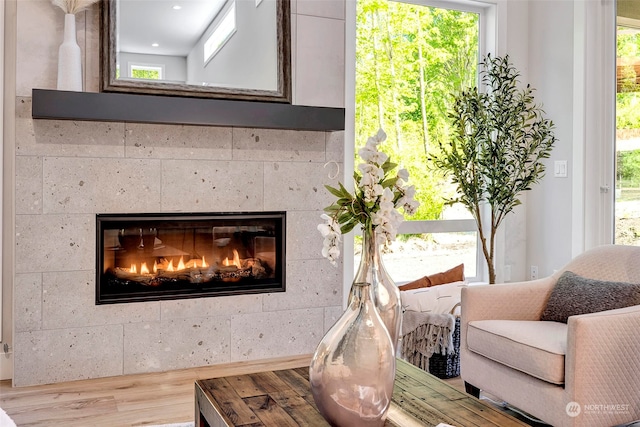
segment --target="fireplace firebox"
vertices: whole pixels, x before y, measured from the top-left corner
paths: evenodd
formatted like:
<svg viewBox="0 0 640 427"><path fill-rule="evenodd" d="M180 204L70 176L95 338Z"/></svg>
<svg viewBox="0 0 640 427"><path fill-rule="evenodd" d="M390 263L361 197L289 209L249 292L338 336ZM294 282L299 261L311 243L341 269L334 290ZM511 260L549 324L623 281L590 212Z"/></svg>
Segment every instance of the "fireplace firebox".
<svg viewBox="0 0 640 427"><path fill-rule="evenodd" d="M285 291L285 238L286 215L283 211L246 213L101 214L96 215L97 248L96 285L96 304L102 304L147 301Z"/></svg>

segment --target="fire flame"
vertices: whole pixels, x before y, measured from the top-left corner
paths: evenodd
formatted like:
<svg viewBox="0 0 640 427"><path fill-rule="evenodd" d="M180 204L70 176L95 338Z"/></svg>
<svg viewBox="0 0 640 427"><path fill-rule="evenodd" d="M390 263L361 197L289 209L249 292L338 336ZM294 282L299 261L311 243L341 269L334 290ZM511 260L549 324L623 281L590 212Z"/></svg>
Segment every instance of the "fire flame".
<svg viewBox="0 0 640 427"><path fill-rule="evenodd" d="M141 266L141 274L149 274L149 270L146 263L147 262L143 262Z"/></svg>
<svg viewBox="0 0 640 427"><path fill-rule="evenodd" d="M237 268L241 268L241 265L239 255L237 251L233 249L233 259L231 262L227 256L223 261L223 265L225 266L229 266L233 265L237 267Z"/></svg>
<svg viewBox="0 0 640 427"><path fill-rule="evenodd" d="M202 260L196 259L189 260L186 264L183 257L179 259L177 267L176 267L173 260L169 260L168 265L166 265L166 271L173 272L183 270L190 268L198 268L199 262L201 268L205 268L209 267L204 256L203 255ZM157 274L159 270L163 268L162 264L158 265L155 260L151 272L146 262L143 262L140 267L140 274L146 275ZM130 273L134 274L138 274L138 268L136 263L132 263L128 271ZM237 262L239 263L239 258Z"/></svg>

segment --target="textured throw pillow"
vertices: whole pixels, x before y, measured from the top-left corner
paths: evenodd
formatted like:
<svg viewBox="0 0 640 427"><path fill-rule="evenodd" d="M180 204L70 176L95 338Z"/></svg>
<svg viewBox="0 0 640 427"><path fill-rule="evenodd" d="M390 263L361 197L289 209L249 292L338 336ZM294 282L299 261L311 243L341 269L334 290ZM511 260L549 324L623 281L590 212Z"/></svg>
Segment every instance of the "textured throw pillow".
<svg viewBox="0 0 640 427"><path fill-rule="evenodd" d="M462 281L464 281L464 264L461 264L446 271L427 276L432 286Z"/></svg>
<svg viewBox="0 0 640 427"><path fill-rule="evenodd" d="M570 271L566 271L561 275L553 289L541 317L542 321L553 321L567 323L570 316L604 311L636 305L640 305L640 284L621 282L610 282L582 277Z"/></svg>
<svg viewBox="0 0 640 427"><path fill-rule="evenodd" d="M430 286L430 282L428 278L425 276L421 278L397 287L402 291L407 291L421 288L425 288Z"/></svg>
<svg viewBox="0 0 640 427"><path fill-rule="evenodd" d="M405 291L444 284L462 281L464 281L464 264L461 264L446 271L427 276L421 278L403 285L399 286L400 291Z"/></svg>

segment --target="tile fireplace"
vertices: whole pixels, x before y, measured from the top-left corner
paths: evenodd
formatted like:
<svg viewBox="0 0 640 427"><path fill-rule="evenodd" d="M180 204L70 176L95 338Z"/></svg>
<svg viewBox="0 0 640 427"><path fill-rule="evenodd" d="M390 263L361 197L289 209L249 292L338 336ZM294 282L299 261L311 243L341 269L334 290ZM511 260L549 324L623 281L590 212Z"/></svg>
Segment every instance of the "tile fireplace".
<svg viewBox="0 0 640 427"><path fill-rule="evenodd" d="M102 304L149 301L210 296L281 292L285 291L285 236L286 212L256 212L249 213L101 214L96 214L96 304Z"/></svg>

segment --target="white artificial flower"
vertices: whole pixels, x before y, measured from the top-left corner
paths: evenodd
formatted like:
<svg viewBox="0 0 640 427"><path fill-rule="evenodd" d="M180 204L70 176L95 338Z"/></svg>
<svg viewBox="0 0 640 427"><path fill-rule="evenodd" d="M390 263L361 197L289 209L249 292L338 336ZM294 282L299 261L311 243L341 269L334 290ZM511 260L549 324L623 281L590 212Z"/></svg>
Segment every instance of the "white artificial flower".
<svg viewBox="0 0 640 427"><path fill-rule="evenodd" d="M383 169L371 164L359 164L359 169L362 174L362 177L358 185L361 188L372 187L377 184L383 181L384 177L384 173Z"/></svg>
<svg viewBox="0 0 640 427"><path fill-rule="evenodd" d="M371 215L371 219L372 225L377 226L375 227L381 226L387 223L388 221L387 217L383 211L382 213L379 209L379 211L375 212Z"/></svg>
<svg viewBox="0 0 640 427"><path fill-rule="evenodd" d="M404 218L402 214L396 210L395 209L391 211L391 221L394 225L395 229L396 227L397 229L404 220Z"/></svg>
<svg viewBox="0 0 640 427"><path fill-rule="evenodd" d="M389 157L386 153L375 150L377 149L370 150L368 146L367 147L361 148L358 153L359 153L360 157L368 163L377 165L379 166L385 163Z"/></svg>
<svg viewBox="0 0 640 427"><path fill-rule="evenodd" d="M375 137L371 136L370 136L365 145L369 150L374 150L380 145L380 141L378 141Z"/></svg>
<svg viewBox="0 0 640 427"><path fill-rule="evenodd" d="M323 213L321 216L327 223L320 224L316 227L324 238L323 242L322 255L328 259L333 266L337 265L336 261L339 257L340 253L338 246L341 240L340 226L333 218Z"/></svg>
<svg viewBox="0 0 640 427"><path fill-rule="evenodd" d="M331 215L321 215L325 222L317 227L323 237L323 244L322 253L334 266L340 255L341 229L338 217L344 226L357 222L367 229L373 229L378 244L387 244L395 240L400 226L404 218L398 209L403 208L405 214L414 214L419 204L414 198L415 192L415 186L403 187L410 177L407 170L403 168L398 171L395 177L387 175L382 167L390 158L386 153L379 151L378 146L388 137L381 128L376 134L368 139L366 145L357 152L365 162L359 164L354 178L357 188L353 193L345 194L343 187L330 189L333 194L340 194L338 201L328 209ZM388 185L387 189L382 185Z"/></svg>
<svg viewBox="0 0 640 427"><path fill-rule="evenodd" d="M363 190L364 200L366 204L369 204L377 199L377 197L374 193L373 186L367 186L363 188Z"/></svg>
<svg viewBox="0 0 640 427"><path fill-rule="evenodd" d="M415 186L411 185L402 189L404 195L396 202L395 207L398 208L403 208L406 214L411 215L415 214L416 211L420 204L419 202L414 199L415 193Z"/></svg>
<svg viewBox="0 0 640 427"><path fill-rule="evenodd" d="M376 212L382 215L388 217L392 214L390 213L396 210L396 209L393 203L394 202L380 202L380 209Z"/></svg>
<svg viewBox="0 0 640 427"><path fill-rule="evenodd" d="M413 199L415 196L416 190L414 185L412 185L404 188L404 196Z"/></svg>
<svg viewBox="0 0 640 427"><path fill-rule="evenodd" d="M420 204L417 200L411 200L402 205L403 208L405 213L409 215L414 215L416 212Z"/></svg>
<svg viewBox="0 0 640 427"><path fill-rule="evenodd" d="M373 175L369 174L363 174L357 186L361 188L374 187L372 186L379 182Z"/></svg>
<svg viewBox="0 0 640 427"><path fill-rule="evenodd" d="M383 192L384 188L379 184L373 184L375 185L364 187L363 189L365 201L367 203L374 202L377 198L383 194Z"/></svg>
<svg viewBox="0 0 640 427"><path fill-rule="evenodd" d="M387 135L386 134L383 130L384 129L380 128L377 133L375 137L379 142L383 142L387 139Z"/></svg>
<svg viewBox="0 0 640 427"><path fill-rule="evenodd" d="M338 259L340 255L340 251L336 245L327 244L325 243L322 250L322 255L329 260L332 265L336 266L337 264L337 259Z"/></svg>
<svg viewBox="0 0 640 427"><path fill-rule="evenodd" d="M376 183L382 181L384 178L384 170L377 165L373 164L358 164L358 170L362 173L364 179L364 175L370 175Z"/></svg>
<svg viewBox="0 0 640 427"><path fill-rule="evenodd" d="M388 222L376 228L377 242L380 244L388 244L395 241L397 233L397 228L392 223Z"/></svg>
<svg viewBox="0 0 640 427"><path fill-rule="evenodd" d="M393 191L389 188L384 188L383 192L380 199L381 203L388 203L386 202L393 204L394 196Z"/></svg>
<svg viewBox="0 0 640 427"><path fill-rule="evenodd" d="M327 224L331 229L334 233L339 234L341 233L340 228L340 226L333 218L326 214L321 214L321 218L326 221Z"/></svg>
<svg viewBox="0 0 640 427"><path fill-rule="evenodd" d="M366 144L368 146L375 149L378 145L386 140L387 136L385 132L381 129L380 128L376 134L376 135L369 137Z"/></svg>
<svg viewBox="0 0 640 427"><path fill-rule="evenodd" d="M329 224L319 224L317 227L321 234L324 238L333 236L333 235L337 234Z"/></svg>

